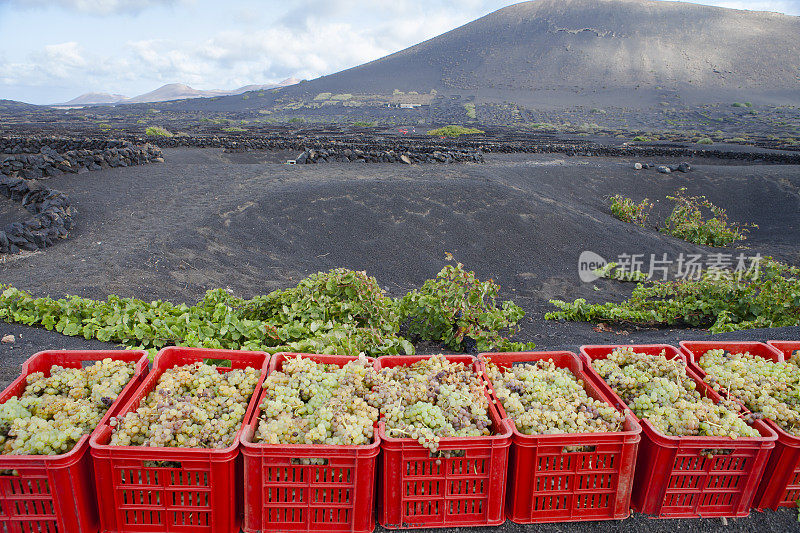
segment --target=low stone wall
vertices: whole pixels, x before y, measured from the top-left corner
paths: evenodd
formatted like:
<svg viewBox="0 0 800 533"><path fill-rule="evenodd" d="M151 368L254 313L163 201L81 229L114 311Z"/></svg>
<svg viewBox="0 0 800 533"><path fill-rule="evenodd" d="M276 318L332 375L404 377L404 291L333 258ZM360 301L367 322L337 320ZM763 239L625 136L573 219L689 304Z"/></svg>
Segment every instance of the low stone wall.
<svg viewBox="0 0 800 533"><path fill-rule="evenodd" d="M69 197L62 192L51 189L34 180L28 180L16 177L0 176L0 195L21 203L33 216L23 222L10 223L0 230L0 253L16 253L22 250L32 251L50 246L59 239L66 238L73 225L73 218L77 212L70 204Z"/></svg>
<svg viewBox="0 0 800 533"><path fill-rule="evenodd" d="M150 145L140 146L108 147L100 149L81 149L59 152L49 145L42 145L37 154L19 152L0 159L0 174L30 179L46 178L66 173L74 173L105 168L125 167L153 162L163 162L162 151L157 147Z"/></svg>
<svg viewBox="0 0 800 533"><path fill-rule="evenodd" d="M800 153L787 151L764 153L743 147L742 151L736 151L678 146L650 145L605 145L586 140L563 141L547 137L534 139L531 135L514 134L507 139L470 138L466 136L456 139L440 140L422 137L366 137L358 140L338 138L325 134L266 133L256 136L182 136L158 138L132 135L126 138L135 144L150 142L163 148L180 147L222 148L230 152L243 152L253 150L285 150L302 152L311 149L319 151L361 150L365 152L384 152L430 154L434 152L487 153L555 153L570 156L652 158L708 158L776 164L800 164Z"/></svg>
<svg viewBox="0 0 800 533"><path fill-rule="evenodd" d="M123 148L129 148L134 146L130 141L121 139L86 138L58 137L47 136L41 137L36 136L28 137L9 136L0 138L0 154L39 154L45 146L59 153L77 150L103 150Z"/></svg>
<svg viewBox="0 0 800 533"><path fill-rule="evenodd" d="M366 152L358 149L330 150L312 150L304 150L296 159L296 164L310 164L330 162L352 162L413 164L418 163L458 163L465 162L484 163L484 157L480 152L436 151L430 153L405 151L399 153L392 150L384 151L372 151Z"/></svg>

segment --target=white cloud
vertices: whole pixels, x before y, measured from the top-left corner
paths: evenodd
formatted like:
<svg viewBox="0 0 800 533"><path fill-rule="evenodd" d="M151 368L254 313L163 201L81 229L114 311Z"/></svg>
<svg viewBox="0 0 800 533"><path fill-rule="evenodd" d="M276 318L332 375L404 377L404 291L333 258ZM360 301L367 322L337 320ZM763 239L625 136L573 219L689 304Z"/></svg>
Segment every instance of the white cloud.
<svg viewBox="0 0 800 533"><path fill-rule="evenodd" d="M108 79L133 80L137 74L129 70L129 61L125 58L108 58L88 53L76 42L66 42L61 44L46 45L41 50L31 54L27 61L9 61L0 57L0 83L7 85L38 86L43 87L64 82L72 82L76 79L87 83L108 85Z"/></svg>
<svg viewBox="0 0 800 533"><path fill-rule="evenodd" d="M215 84L224 86L272 81L292 75L310 78L359 64L384 55L389 51L376 44L374 36L358 31L348 24L332 23L304 31L278 27L251 32L243 31L225 31L201 42L158 40L141 41L129 43L132 64L144 75L157 76L162 82L179 80L209 88L209 80L217 80Z"/></svg>
<svg viewBox="0 0 800 533"><path fill-rule="evenodd" d="M56 6L65 9L89 14L100 15L110 15L124 13L134 13L139 12L154 6L175 4L178 0L8 0L6 3L23 8L47 8Z"/></svg>

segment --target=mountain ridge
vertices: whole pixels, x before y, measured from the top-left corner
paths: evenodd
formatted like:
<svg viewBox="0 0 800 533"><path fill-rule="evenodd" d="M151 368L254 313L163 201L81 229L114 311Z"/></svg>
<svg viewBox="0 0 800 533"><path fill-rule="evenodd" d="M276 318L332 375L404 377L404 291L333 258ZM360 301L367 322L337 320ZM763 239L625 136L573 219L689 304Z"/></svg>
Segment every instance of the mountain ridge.
<svg viewBox="0 0 800 533"><path fill-rule="evenodd" d="M508 6L434 38L376 60L295 86L290 93L339 92L388 92L393 90L485 93L500 92L573 91L600 92L610 88L683 91L688 93L700 91L744 92L751 91L797 91L800 95L800 18L772 12L739 10L687 3L646 0L536 0Z"/></svg>
<svg viewBox="0 0 800 533"><path fill-rule="evenodd" d="M195 89L186 84L178 83L166 84L152 91L130 98L123 95L93 92L83 94L67 102L60 104L53 104L58 106L120 104L151 103L192 98L207 98L223 96L235 96L251 91L267 90L290 86L300 82L297 78L291 77L278 83L270 84L250 84L231 90L216 89L208 90Z"/></svg>

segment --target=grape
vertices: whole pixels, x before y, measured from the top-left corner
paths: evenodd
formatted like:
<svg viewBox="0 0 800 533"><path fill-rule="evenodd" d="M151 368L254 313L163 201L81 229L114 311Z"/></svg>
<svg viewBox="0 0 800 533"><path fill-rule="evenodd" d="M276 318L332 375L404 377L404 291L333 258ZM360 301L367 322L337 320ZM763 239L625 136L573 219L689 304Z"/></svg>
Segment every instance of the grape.
<svg viewBox="0 0 800 533"><path fill-rule="evenodd" d="M789 362L794 365L800 367L800 350L796 350L790 357Z"/></svg>
<svg viewBox="0 0 800 533"><path fill-rule="evenodd" d="M298 357L285 359L281 371L270 373L263 386L266 392L261 405L262 411L254 441L277 444L363 445L372 442L375 424L380 411L367 403L369 393L377 378L377 372L364 355L342 366L318 363L308 358Z"/></svg>
<svg viewBox="0 0 800 533"><path fill-rule="evenodd" d="M140 403L136 410L110 420L113 429L110 444L122 446L216 448L225 448L231 446L243 421L249 401L254 392L260 377L260 370L248 367L221 372L214 366L199 362L170 368L160 376L155 388Z"/></svg>
<svg viewBox="0 0 800 533"><path fill-rule="evenodd" d="M800 359L796 353L786 362L777 362L748 353L730 353L720 349L707 351L698 361L699 366L704 369L707 375L704 379L716 390L725 392L739 400L752 412L750 419L769 418L786 431L796 436L800 436L800 369L798 365Z"/></svg>
<svg viewBox="0 0 800 533"><path fill-rule="evenodd" d="M557 367L552 360L540 360L533 363L526 363L502 369L489 361L486 366L486 372L494 387L495 392L507 413L521 433L530 435L576 433L609 432L619 431L624 420L624 415L606 403L592 398L584 390L583 382L577 379L569 369Z"/></svg>
<svg viewBox="0 0 800 533"><path fill-rule="evenodd" d="M735 438L761 436L757 430L747 425L738 412L739 406L734 402L724 399L716 404L696 391L696 383L686 373L685 364L677 356L668 360L664 351L659 355L639 354L629 347L616 349L605 359L592 360L592 365L608 384L625 402L639 418L646 419L659 431L669 436L715 436Z"/></svg>
<svg viewBox="0 0 800 533"><path fill-rule="evenodd" d="M388 435L397 438L412 438L433 452L437 452L441 437L474 437L490 435L491 422L488 415L489 406L483 383L472 368L461 363L451 363L443 356L437 355L410 365L382 368L378 374L378 379L369 395L368 403L379 409L384 418Z"/></svg>
<svg viewBox="0 0 800 533"><path fill-rule="evenodd" d="M27 384L23 394L18 398L14 396L0 406L0 450L3 454L24 455L57 455L70 451L81 437L93 430L135 373L135 363L113 360L108 358L84 368L66 368L56 365L52 366L48 377L41 372L32 373L26 378Z"/></svg>

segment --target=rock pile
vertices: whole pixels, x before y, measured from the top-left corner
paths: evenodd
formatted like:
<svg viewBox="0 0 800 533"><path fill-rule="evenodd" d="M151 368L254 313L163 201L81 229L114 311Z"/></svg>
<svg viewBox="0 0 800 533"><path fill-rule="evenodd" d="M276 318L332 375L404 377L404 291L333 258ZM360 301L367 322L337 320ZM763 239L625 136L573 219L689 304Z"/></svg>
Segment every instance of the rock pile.
<svg viewBox="0 0 800 533"><path fill-rule="evenodd" d="M16 253L22 250L36 250L50 246L59 239L66 237L73 225L73 218L77 212L70 204L69 197L62 192L48 188L34 180L28 180L16 177L2 176L0 180L0 195L22 204L33 216L23 222L14 222L7 225L0 231L0 253Z"/></svg>

